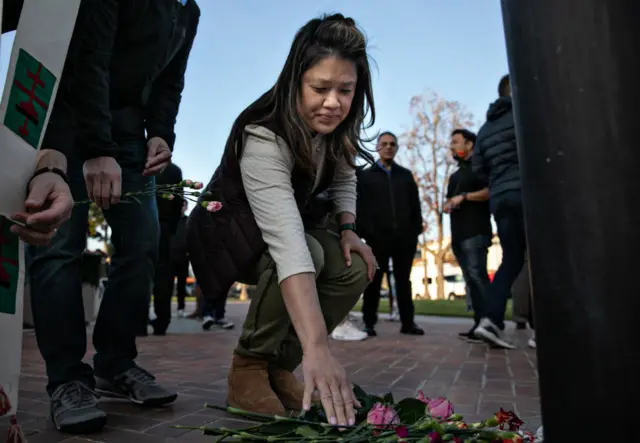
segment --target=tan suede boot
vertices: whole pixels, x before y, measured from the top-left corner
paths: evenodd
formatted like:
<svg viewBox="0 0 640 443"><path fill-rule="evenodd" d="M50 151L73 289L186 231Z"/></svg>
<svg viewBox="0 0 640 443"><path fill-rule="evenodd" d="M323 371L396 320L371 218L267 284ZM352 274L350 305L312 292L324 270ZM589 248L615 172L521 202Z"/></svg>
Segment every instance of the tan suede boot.
<svg viewBox="0 0 640 443"><path fill-rule="evenodd" d="M228 405L240 409L251 412L285 416L285 409L269 383L268 364L266 360L245 357L234 355L232 364L228 378L228 394L227 401Z"/></svg>
<svg viewBox="0 0 640 443"><path fill-rule="evenodd" d="M285 408L292 410L298 411L302 410L304 391L304 385L292 372L273 366L269 366L269 378L271 386ZM312 396L312 403L320 403L320 398L315 392Z"/></svg>

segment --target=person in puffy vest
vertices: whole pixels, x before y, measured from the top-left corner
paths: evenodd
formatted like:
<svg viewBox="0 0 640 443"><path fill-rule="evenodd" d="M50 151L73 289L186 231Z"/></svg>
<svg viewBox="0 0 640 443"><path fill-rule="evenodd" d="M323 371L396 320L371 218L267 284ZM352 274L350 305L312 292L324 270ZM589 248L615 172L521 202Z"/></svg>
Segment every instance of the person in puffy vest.
<svg viewBox="0 0 640 443"><path fill-rule="evenodd" d="M358 155L374 160L362 146L361 133L368 107L374 113L372 88L365 38L352 19L336 14L311 20L298 31L276 84L241 113L233 124L220 165L206 188L208 200L219 200L215 213L198 204L191 213L189 223L189 253L195 275L205 296L216 299L223 296L236 281L257 285L233 359L228 379L228 405L249 411L283 415L286 409L310 408L314 391L318 389L328 420L340 424L354 424L356 401L345 370L328 348L328 335L353 307L375 272L376 262L370 248L355 234L356 190L355 160ZM321 224L329 210L336 215L340 234L330 232ZM305 384L298 382L293 372L302 363ZM329 195L328 202L317 198L326 189Z"/></svg>
<svg viewBox="0 0 640 443"><path fill-rule="evenodd" d="M514 345L503 338L505 312L508 299L511 295L512 286L520 273L525 262L526 246L526 239L521 190L521 184L515 125L509 76L505 75L500 81L498 86L499 98L491 104L487 112L487 120L478 133L472 157L472 167L474 172L488 185L490 208L496 224L503 254L501 264L486 293L483 317L475 331L475 335L500 348L513 349Z"/></svg>

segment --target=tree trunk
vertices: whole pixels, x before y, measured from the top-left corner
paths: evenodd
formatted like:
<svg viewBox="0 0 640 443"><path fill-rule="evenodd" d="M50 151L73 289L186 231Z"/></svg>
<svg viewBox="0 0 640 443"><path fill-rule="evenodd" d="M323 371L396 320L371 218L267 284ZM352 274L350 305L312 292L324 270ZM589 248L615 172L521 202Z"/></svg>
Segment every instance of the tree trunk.
<svg viewBox="0 0 640 443"><path fill-rule="evenodd" d="M435 256L435 262L437 270L437 276L436 280L437 284L437 300L441 300L445 298L444 289L444 259L443 254L439 254Z"/></svg>
<svg viewBox="0 0 640 443"><path fill-rule="evenodd" d="M431 296L429 290L429 286L428 263L428 256L429 252L427 250L427 238L426 233L423 233L423 245L421 248L422 257L423 261L424 275L424 298L430 300Z"/></svg>

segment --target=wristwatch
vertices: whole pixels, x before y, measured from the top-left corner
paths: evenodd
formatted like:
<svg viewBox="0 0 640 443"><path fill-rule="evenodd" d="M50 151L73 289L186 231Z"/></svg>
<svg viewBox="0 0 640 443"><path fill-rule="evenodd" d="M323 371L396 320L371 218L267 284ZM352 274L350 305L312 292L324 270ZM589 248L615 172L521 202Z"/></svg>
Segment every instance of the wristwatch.
<svg viewBox="0 0 640 443"><path fill-rule="evenodd" d="M463 192L461 195L463 199L463 201L466 201L467 199L468 192L467 194L467 192Z"/></svg>
<svg viewBox="0 0 640 443"><path fill-rule="evenodd" d="M354 223L344 223L339 226L339 230L341 234L343 232L349 230L356 232L356 224Z"/></svg>

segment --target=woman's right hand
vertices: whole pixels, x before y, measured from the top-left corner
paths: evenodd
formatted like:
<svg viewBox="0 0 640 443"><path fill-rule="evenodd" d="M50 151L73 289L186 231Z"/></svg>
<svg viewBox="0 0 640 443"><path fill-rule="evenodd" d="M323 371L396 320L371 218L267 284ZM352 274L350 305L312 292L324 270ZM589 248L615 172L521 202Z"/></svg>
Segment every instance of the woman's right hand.
<svg viewBox="0 0 640 443"><path fill-rule="evenodd" d="M308 410L311 404L311 397L316 389L319 393L323 408L330 424L334 425L351 426L355 425L355 408L361 407L354 394L352 385L349 381L346 372L343 367L333 356L328 347L322 346L305 353L302 361L305 389L303 403L304 410Z"/></svg>

